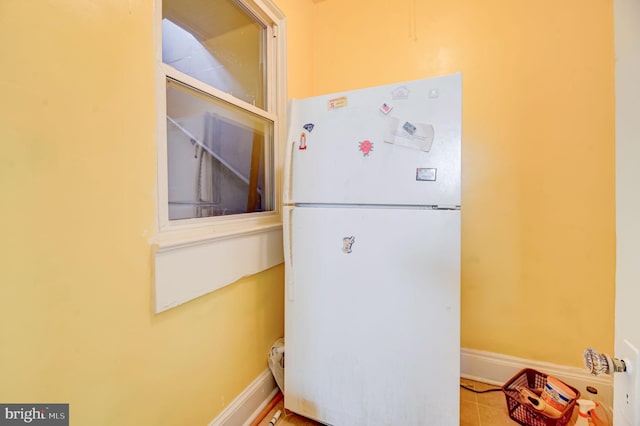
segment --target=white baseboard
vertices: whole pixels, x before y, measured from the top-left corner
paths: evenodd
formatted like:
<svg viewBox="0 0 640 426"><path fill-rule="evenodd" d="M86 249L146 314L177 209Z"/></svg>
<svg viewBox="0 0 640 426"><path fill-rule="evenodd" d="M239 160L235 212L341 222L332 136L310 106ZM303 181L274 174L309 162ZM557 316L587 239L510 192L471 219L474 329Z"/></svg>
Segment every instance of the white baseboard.
<svg viewBox="0 0 640 426"><path fill-rule="evenodd" d="M605 407L613 407L613 381L611 376L592 376L584 369L530 360L494 353L462 348L461 353L461 377L495 385L501 386L521 370L525 368L531 368L564 381L581 392L581 398L596 400L601 402ZM587 386L595 387L598 392L596 396L586 391Z"/></svg>
<svg viewBox="0 0 640 426"><path fill-rule="evenodd" d="M519 358L511 356L477 350L461 348L461 377L486 383L501 386L521 370L525 368L531 368L555 377L580 390L582 398L597 400L607 407L613 407L613 379L609 376L592 376L584 369ZM208 426L235 426L240 425L249 426L264 408L275 396L279 390L269 369L265 369L230 405L211 422ZM592 386L598 390L598 394L594 395L586 391L586 386Z"/></svg>
<svg viewBox="0 0 640 426"><path fill-rule="evenodd" d="M211 426L236 426L241 425L246 426L250 425L253 421L275 396L279 390L273 377L271 371L267 368L228 406L208 425Z"/></svg>

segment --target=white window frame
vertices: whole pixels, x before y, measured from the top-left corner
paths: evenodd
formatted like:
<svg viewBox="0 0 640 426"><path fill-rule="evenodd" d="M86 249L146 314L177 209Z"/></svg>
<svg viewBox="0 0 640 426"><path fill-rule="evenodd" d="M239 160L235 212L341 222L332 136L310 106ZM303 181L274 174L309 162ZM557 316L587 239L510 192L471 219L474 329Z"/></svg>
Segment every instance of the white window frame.
<svg viewBox="0 0 640 426"><path fill-rule="evenodd" d="M154 234L150 241L154 256L154 312L159 313L232 283L243 277L260 272L283 262L281 207L281 178L282 163L280 147L286 137L285 115L286 107L286 32L284 15L271 0L239 0L266 28L266 105L264 110L243 101L187 75L162 62L162 0L155 0L155 11L154 22L157 156L157 222ZM273 158L272 181L274 211L182 220L169 220L168 202L167 138L166 121L166 78L173 78L243 109L273 121L273 143L265 148L265 159Z"/></svg>

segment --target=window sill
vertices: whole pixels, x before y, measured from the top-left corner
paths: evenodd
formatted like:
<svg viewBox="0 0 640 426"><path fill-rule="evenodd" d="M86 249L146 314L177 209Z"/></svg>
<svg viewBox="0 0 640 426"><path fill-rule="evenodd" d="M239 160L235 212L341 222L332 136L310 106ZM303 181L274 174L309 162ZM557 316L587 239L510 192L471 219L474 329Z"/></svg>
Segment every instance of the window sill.
<svg viewBox="0 0 640 426"><path fill-rule="evenodd" d="M212 226L196 229L183 229L159 232L151 241L154 258L155 280L154 311L158 313L182 304L235 282L240 278L261 272L283 262L282 227L280 221L270 220L253 223L250 227L245 221L241 229L237 226Z"/></svg>

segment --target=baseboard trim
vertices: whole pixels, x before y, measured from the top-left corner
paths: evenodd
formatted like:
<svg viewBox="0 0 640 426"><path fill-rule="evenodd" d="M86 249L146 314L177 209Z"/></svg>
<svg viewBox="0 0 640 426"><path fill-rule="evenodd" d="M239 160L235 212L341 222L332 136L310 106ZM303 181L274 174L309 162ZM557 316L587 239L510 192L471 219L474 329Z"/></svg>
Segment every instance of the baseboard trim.
<svg viewBox="0 0 640 426"><path fill-rule="evenodd" d="M609 408L613 406L613 381L611 376L592 376L584 369L531 360L471 349L461 348L461 377L500 386L524 368L531 368L555 377L580 390L582 398L591 399L599 401ZM598 391L598 395L592 395L585 390L587 386L595 387Z"/></svg>
<svg viewBox="0 0 640 426"><path fill-rule="evenodd" d="M250 425L266 406L275 396L279 390L273 377L271 371L267 368L228 406L213 420L209 424L209 426L234 426L241 425L246 426Z"/></svg>
<svg viewBox="0 0 640 426"><path fill-rule="evenodd" d="M495 385L501 386L519 371L525 368L532 368L561 380L580 390L582 397L599 401L609 408L613 406L613 379L609 376L592 376L584 369L531 360L500 354L465 348L461 348L461 364L460 369L461 377ZM247 426L251 424L264 408L275 396L279 390L270 370L267 368L227 407L211 422L208 426L233 426L240 425ZM598 395L592 395L585 390L587 386L595 387L598 391Z"/></svg>

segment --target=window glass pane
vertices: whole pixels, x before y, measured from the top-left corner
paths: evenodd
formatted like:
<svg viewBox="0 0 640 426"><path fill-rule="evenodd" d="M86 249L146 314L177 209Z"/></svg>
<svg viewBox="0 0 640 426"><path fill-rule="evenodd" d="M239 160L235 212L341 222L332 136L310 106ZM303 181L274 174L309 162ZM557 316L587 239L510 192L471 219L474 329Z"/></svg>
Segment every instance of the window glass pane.
<svg viewBox="0 0 640 426"><path fill-rule="evenodd" d="M265 168L265 164L272 164L273 122L169 79L167 83L167 144L169 219L173 220L256 212L273 210L273 188L270 167Z"/></svg>
<svg viewBox="0 0 640 426"><path fill-rule="evenodd" d="M251 15L232 0L163 0L162 45L163 62L172 66L178 70L238 98L262 108L266 106L265 91L265 83L264 48L266 28Z"/></svg>

